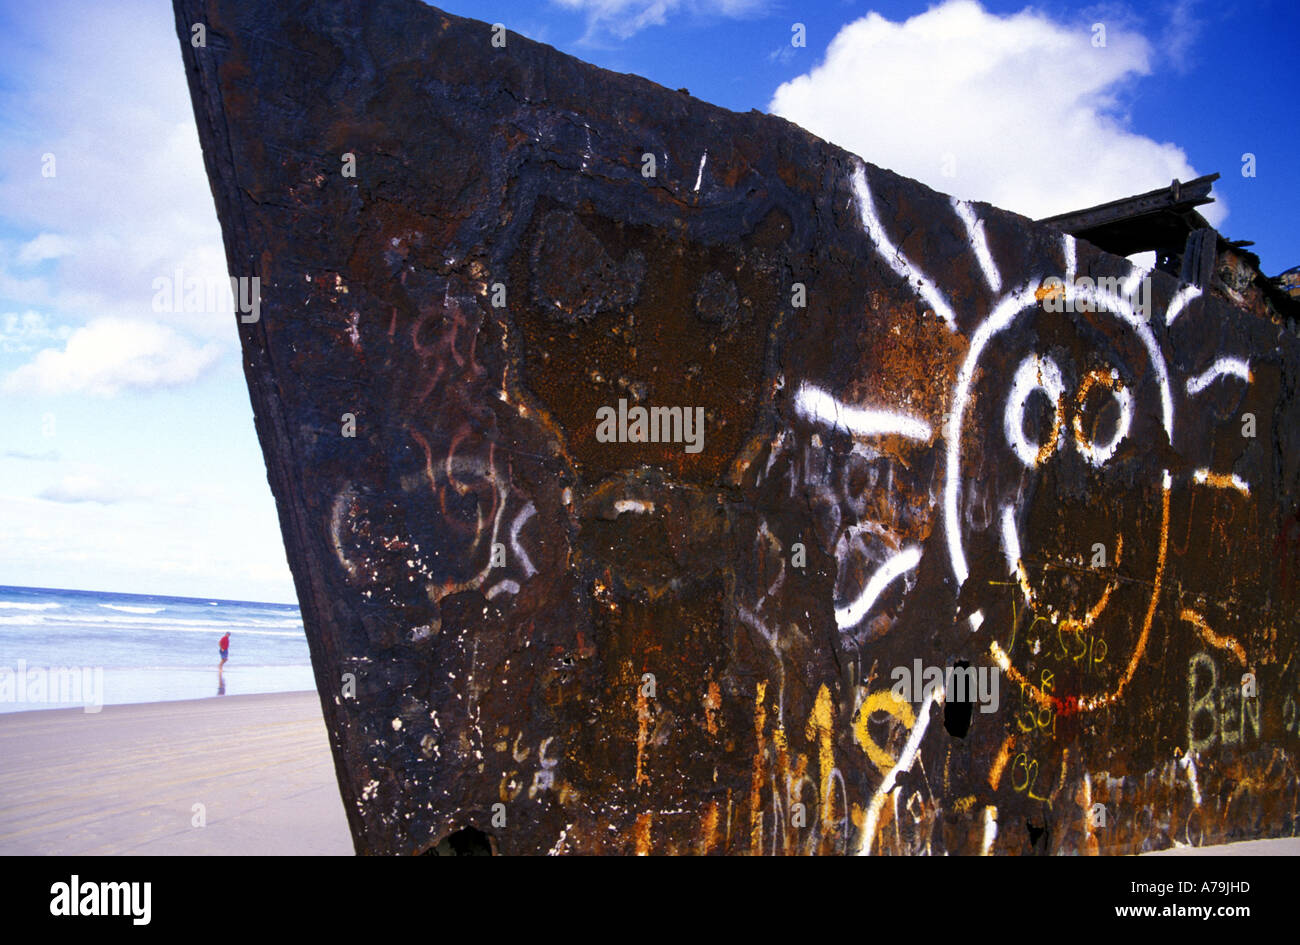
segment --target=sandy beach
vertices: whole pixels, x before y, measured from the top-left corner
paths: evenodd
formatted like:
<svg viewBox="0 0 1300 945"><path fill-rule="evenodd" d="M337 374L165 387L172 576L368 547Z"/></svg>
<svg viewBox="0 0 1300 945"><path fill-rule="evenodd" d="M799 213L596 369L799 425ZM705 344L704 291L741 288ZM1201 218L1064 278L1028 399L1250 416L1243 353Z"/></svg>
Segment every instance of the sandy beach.
<svg viewBox="0 0 1300 945"><path fill-rule="evenodd" d="M104 707L98 714L71 708L0 714L0 854L120 855L125 854L198 855L353 855L353 848L335 776L317 694L310 691ZM201 812L205 826L194 826Z"/></svg>

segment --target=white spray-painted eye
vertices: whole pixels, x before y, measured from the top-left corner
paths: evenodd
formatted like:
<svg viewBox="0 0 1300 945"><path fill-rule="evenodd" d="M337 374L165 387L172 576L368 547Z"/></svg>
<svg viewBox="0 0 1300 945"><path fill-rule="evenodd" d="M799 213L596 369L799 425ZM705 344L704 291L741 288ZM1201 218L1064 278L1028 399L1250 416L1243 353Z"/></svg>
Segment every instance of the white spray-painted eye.
<svg viewBox="0 0 1300 945"><path fill-rule="evenodd" d="M1026 467L1033 467L1045 462L1054 450L1063 444L1064 398L1064 387L1060 370L1050 358L1031 354L1022 361L1016 372L1004 417L1005 432L1009 443ZM1025 409L1030 396L1037 389L1045 393L1055 410L1051 432L1045 443L1031 443L1024 433Z"/></svg>
<svg viewBox="0 0 1300 945"><path fill-rule="evenodd" d="M1117 371L1104 372L1099 370L1093 370L1087 375L1077 394L1073 423L1076 445L1081 455L1092 465L1101 466L1111 458L1127 434L1132 420L1132 395L1119 378ZM1111 393L1118 407L1119 415L1113 433L1105 443L1094 442L1083 432L1082 413L1088 394L1097 384Z"/></svg>

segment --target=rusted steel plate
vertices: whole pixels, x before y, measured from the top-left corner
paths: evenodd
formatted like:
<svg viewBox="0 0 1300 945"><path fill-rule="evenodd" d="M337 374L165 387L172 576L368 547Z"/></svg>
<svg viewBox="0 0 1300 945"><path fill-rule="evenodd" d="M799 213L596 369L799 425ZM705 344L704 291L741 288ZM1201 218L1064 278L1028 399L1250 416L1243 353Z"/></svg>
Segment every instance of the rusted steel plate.
<svg viewBox="0 0 1300 945"><path fill-rule="evenodd" d="M1130 300L1128 262L995 207L963 204L858 159L773 116L729 113L636 77L601 71L519 36L406 1L262 4L253 0L176 0L177 24L232 276L261 278L261 318L239 324L252 400L358 852L416 854L474 827L501 853L1117 853L1294 833L1297 802L1296 578L1300 570L1295 338L1278 324L1158 273Z"/></svg>

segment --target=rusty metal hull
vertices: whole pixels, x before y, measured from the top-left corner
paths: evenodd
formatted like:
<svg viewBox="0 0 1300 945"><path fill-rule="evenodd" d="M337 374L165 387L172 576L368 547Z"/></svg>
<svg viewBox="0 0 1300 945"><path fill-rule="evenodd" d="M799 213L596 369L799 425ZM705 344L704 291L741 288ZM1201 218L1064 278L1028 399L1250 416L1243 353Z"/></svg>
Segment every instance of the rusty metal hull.
<svg viewBox="0 0 1300 945"><path fill-rule="evenodd" d="M731 113L636 77L605 72L522 37L404 0L266 4L249 0L175 0L177 26L232 276L261 279L261 318L239 323L246 373L357 852L424 853L455 832L474 827L501 853L1119 853L1296 833L1300 713L1295 598L1300 556L1296 338L1273 319L1156 272L1146 318L1125 292L1130 263L1011 213L952 199L850 155L773 116Z"/></svg>

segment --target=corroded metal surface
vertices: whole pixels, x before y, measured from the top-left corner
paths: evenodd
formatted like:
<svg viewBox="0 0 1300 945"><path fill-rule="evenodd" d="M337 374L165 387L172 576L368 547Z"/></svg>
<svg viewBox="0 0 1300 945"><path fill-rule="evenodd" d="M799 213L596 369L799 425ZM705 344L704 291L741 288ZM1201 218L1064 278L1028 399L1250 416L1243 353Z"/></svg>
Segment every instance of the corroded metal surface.
<svg viewBox="0 0 1300 945"><path fill-rule="evenodd" d="M951 199L858 159L773 116L729 113L632 76L609 74L522 38L406 1L263 4L250 0L176 0L177 24L232 275L261 278L261 319L240 323L247 377L358 852L420 853L467 826L485 832L498 852L1120 853L1295 832L1300 684L1295 606L1300 560L1295 337L1267 318L1157 272L1146 319L1119 287L1077 280L1133 276L1128 262L1012 214ZM925 671L966 666L987 686L959 698L953 685L924 687Z"/></svg>

